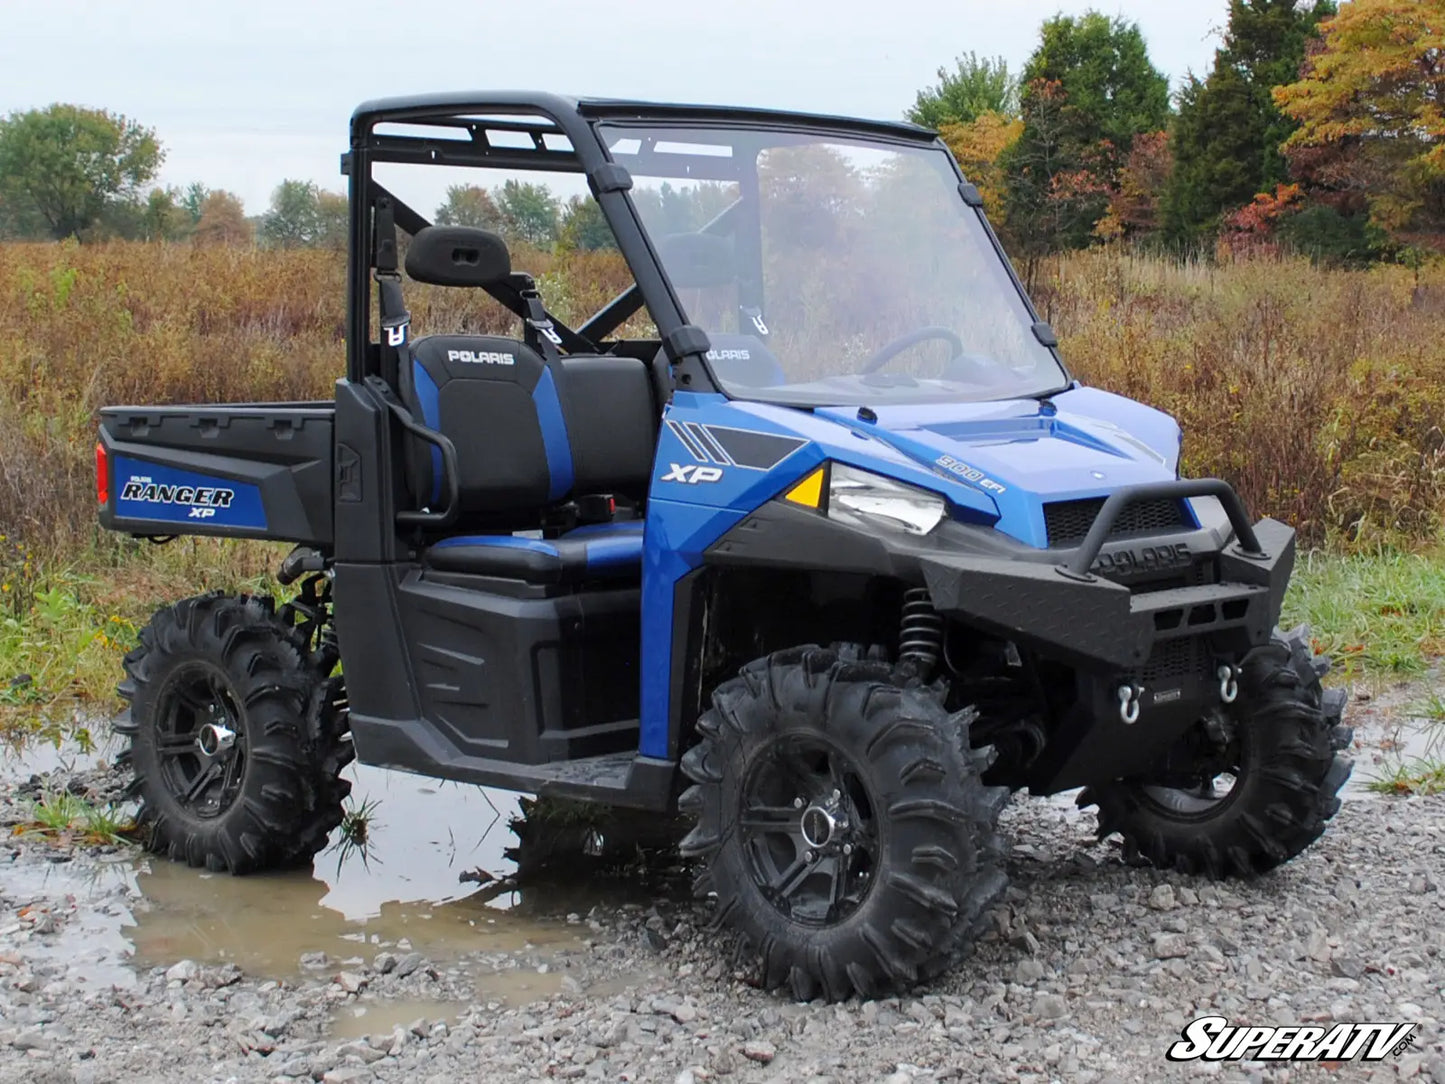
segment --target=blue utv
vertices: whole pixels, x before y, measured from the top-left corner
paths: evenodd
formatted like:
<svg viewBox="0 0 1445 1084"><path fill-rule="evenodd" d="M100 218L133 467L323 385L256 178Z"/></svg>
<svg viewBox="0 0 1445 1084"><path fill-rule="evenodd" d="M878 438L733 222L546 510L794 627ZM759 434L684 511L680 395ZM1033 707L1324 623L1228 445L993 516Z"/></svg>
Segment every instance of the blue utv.
<svg viewBox="0 0 1445 1084"><path fill-rule="evenodd" d="M277 574L291 601L209 593L161 609L125 662L123 734L150 846L193 865L239 873L308 862L340 821L349 760L465 782L695 817L681 848L768 987L833 999L903 987L947 968L1006 882L997 818L1009 793L1078 791L1132 859L1213 877L1259 874L1295 856L1321 835L1349 770L1340 691L1326 690L1307 633L1275 631L1294 556L1293 530L1269 518L1254 523L1229 484L1179 478L1180 430L1167 415L1073 380L987 222L979 195L932 133L908 125L755 110L494 92L368 101L351 118L345 374L332 401L106 408L98 448L102 525L138 536L210 535L295 542ZM558 173L584 223L575 267L627 269L630 283L575 328L562 321L591 283L512 266L559 259L473 222L432 225L386 185L437 170ZM455 319L413 335L407 300ZM480 333L515 317L516 337Z"/></svg>

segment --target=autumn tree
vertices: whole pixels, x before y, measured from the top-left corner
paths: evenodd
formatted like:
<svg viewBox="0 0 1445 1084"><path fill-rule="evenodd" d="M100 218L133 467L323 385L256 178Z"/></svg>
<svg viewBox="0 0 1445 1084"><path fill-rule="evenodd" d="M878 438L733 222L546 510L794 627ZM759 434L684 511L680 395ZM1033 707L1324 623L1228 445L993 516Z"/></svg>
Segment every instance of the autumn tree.
<svg viewBox="0 0 1445 1084"><path fill-rule="evenodd" d="M1176 166L1163 195L1164 226L1170 242L1180 247L1207 242L1218 228L1222 214L1250 203L1256 193L1271 191L1290 178L1280 147L1293 131L1294 122L1280 113L1272 97L1273 86L1294 81L1319 21L1334 11L1330 0L1230 0L1228 25L1206 81L1191 78L1179 95L1178 112L1171 131L1171 151Z"/></svg>
<svg viewBox="0 0 1445 1084"><path fill-rule="evenodd" d="M199 212L199 217L191 235L193 243L201 245L231 245L252 244L255 239L255 232L246 217L242 201L234 194L223 190L213 189L206 192L197 205Z"/></svg>
<svg viewBox="0 0 1445 1084"><path fill-rule="evenodd" d="M323 190L319 190L317 196L317 231L313 245L343 251L347 248L349 223L349 198L344 194Z"/></svg>
<svg viewBox="0 0 1445 1084"><path fill-rule="evenodd" d="M1299 80L1274 90L1275 103L1300 127L1285 144L1285 151L1320 188L1349 191L1353 187L1368 206L1370 222L1402 243L1445 249L1445 0L1354 0L1343 5L1337 15L1321 24L1323 47L1309 57Z"/></svg>
<svg viewBox="0 0 1445 1084"><path fill-rule="evenodd" d="M1084 247L1093 239L1095 226L1104 215L1136 136L1166 128L1169 115L1168 80L1150 63L1144 38L1136 24L1090 11L1079 17L1059 15L1043 24L1040 44L1025 67L1022 100L1023 131L1005 156L1004 168L1008 178L1006 208L1015 237L1028 256L1059 249Z"/></svg>
<svg viewBox="0 0 1445 1084"><path fill-rule="evenodd" d="M1001 162L1004 154L1019 138L1024 126L1022 120L989 110L968 122L945 124L940 130L940 135L968 179L979 188L984 200L985 209L997 229L1006 230L1004 202L1006 180Z"/></svg>
<svg viewBox="0 0 1445 1084"><path fill-rule="evenodd" d="M941 66L937 71L938 83L918 92L914 106L905 115L910 122L939 131L947 125L971 124L987 113L1011 117L1018 112L1020 83L1003 58L981 58L972 52L957 57L953 72Z"/></svg>
<svg viewBox="0 0 1445 1084"><path fill-rule="evenodd" d="M165 158L154 131L119 114L56 103L44 109L13 113L0 121L0 205L12 222L40 224L53 239L87 235L108 212L123 204L133 208L144 201L142 194Z"/></svg>
<svg viewBox="0 0 1445 1084"><path fill-rule="evenodd" d="M448 187L445 201L436 211L435 220L438 225L471 227L499 231L502 226L502 215L491 195L482 187L475 185L453 185Z"/></svg>
<svg viewBox="0 0 1445 1084"><path fill-rule="evenodd" d="M1161 196L1174 170L1175 165L1170 146L1168 133L1162 131L1135 136L1130 153L1119 175L1118 185L1110 196L1108 211L1095 228L1096 235L1103 239L1139 241L1153 238L1159 233L1162 221Z"/></svg>

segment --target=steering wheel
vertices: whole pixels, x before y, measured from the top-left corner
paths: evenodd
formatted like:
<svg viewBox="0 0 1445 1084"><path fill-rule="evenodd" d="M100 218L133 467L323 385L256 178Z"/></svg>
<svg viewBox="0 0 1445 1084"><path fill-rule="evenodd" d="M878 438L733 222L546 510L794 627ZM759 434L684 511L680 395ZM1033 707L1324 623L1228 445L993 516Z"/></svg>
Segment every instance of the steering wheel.
<svg viewBox="0 0 1445 1084"><path fill-rule="evenodd" d="M966 348L960 337L951 329L940 326L929 326L906 334L887 343L867 360L859 371L860 376L874 373L881 369L896 356L921 342L939 340L949 343L953 349L953 358L957 358L966 354Z"/></svg>

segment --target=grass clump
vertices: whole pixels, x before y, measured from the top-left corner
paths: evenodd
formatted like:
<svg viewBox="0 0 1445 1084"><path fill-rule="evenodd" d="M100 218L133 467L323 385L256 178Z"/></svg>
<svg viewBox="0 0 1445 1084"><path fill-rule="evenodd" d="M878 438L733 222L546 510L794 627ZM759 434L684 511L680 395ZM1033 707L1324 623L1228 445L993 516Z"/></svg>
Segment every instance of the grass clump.
<svg viewBox="0 0 1445 1084"><path fill-rule="evenodd" d="M1366 784L1367 788L1374 793L1391 796L1434 795L1445 793L1445 763L1438 759L1423 757L1399 761L1387 766L1380 775L1370 779Z"/></svg>
<svg viewBox="0 0 1445 1084"><path fill-rule="evenodd" d="M111 805L99 806L67 791L57 791L43 796L30 805L30 822L16 827L17 834L35 834L68 841L96 844L115 844L127 842L134 827L130 817L121 810Z"/></svg>
<svg viewBox="0 0 1445 1084"><path fill-rule="evenodd" d="M358 803L348 798L332 849L338 854L338 873L343 865L352 855L358 856L365 867L370 865L371 830L377 826L376 813L380 805L379 800L368 798Z"/></svg>

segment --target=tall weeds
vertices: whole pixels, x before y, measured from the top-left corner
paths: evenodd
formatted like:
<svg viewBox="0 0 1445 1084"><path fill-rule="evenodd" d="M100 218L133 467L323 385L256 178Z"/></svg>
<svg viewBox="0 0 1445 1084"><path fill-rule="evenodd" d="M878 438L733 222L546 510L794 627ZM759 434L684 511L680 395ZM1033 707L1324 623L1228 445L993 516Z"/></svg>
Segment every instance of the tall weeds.
<svg viewBox="0 0 1445 1084"><path fill-rule="evenodd" d="M1067 257L1040 269L1036 300L1061 333L1065 358L1083 380L1166 409L1185 427L1185 471L1221 475L1236 484L1253 510L1293 522L1309 543L1410 543L1439 535L1445 512L1445 345L1439 333L1445 309L1445 272L1331 272L1297 261L1182 265L1106 252ZM335 253L113 242L111 245L0 245L0 532L50 557L120 556L94 527L93 456L95 412L101 405L327 398L344 365L344 261ZM513 262L538 275L551 308L565 319L583 318L630 283L616 254L518 254ZM514 320L477 293L411 286L406 295L418 328L516 333Z"/></svg>
<svg viewBox="0 0 1445 1084"><path fill-rule="evenodd" d="M1309 545L1332 540L1363 549L1438 539L1445 514L1445 348L1439 332L1445 308L1445 274L1437 270L1420 279L1400 267L1354 272L1320 270L1301 260L1263 260L1226 266L1185 265L1096 251L1056 262L1036 291L1039 306L1059 329L1068 363L1083 380L1156 406L1177 417L1184 431L1184 472L1225 477L1237 487L1252 510L1291 522Z"/></svg>

